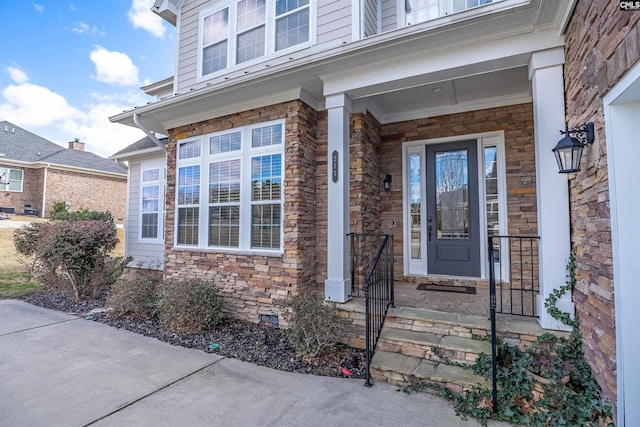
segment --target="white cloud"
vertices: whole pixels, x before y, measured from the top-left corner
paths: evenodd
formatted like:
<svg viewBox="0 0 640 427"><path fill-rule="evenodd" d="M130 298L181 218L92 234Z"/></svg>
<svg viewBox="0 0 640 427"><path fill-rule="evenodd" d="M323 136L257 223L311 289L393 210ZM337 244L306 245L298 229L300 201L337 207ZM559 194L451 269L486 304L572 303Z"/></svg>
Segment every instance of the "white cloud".
<svg viewBox="0 0 640 427"><path fill-rule="evenodd" d="M90 58L96 67L96 75L92 77L99 81L106 83L124 86L139 85L138 67L134 65L129 56L122 52L110 51L102 47L98 46L90 53Z"/></svg>
<svg viewBox="0 0 640 427"><path fill-rule="evenodd" d="M128 14L129 21L130 21L134 28L141 28L147 31L156 37L161 38L165 35L166 27L161 18L152 12L150 8L154 5L154 0L132 0L132 4Z"/></svg>
<svg viewBox="0 0 640 427"><path fill-rule="evenodd" d="M21 68L13 67L9 67L8 66L7 71L11 79L16 83L20 84L24 83L28 81L28 77L25 72L20 69Z"/></svg>
<svg viewBox="0 0 640 427"><path fill-rule="evenodd" d="M7 86L0 91L0 117L35 134L66 147L68 141L77 138L86 143L86 150L105 157L111 155L144 136L141 130L132 127L111 123L108 118L130 108L134 105L142 104L147 100L143 95L128 92L105 95L93 94L91 104L83 106L82 110L72 107L63 96L45 87L30 83L25 73L21 71L24 81ZM20 69L14 68L6 71L11 74Z"/></svg>
<svg viewBox="0 0 640 427"><path fill-rule="evenodd" d="M42 13L44 10L44 6L43 6L39 4L35 4L34 2L33 6L35 10L39 13Z"/></svg>
<svg viewBox="0 0 640 427"><path fill-rule="evenodd" d="M83 22L79 22L76 26L71 29L71 31L80 34L84 34L93 36L97 35L104 36L104 33L100 33L98 29L95 25L93 26Z"/></svg>

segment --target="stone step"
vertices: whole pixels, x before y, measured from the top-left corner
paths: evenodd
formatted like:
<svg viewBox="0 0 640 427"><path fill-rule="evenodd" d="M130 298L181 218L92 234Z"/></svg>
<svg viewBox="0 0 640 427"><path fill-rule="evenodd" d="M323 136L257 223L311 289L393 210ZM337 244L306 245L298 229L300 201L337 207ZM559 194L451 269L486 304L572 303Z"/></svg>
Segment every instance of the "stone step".
<svg viewBox="0 0 640 427"><path fill-rule="evenodd" d="M451 389L456 392L460 393L475 387L490 388L490 380L461 367L448 365L402 354L377 350L373 358L371 366L371 375L374 380L387 382L402 387L413 385L417 382L427 382Z"/></svg>
<svg viewBox="0 0 640 427"><path fill-rule="evenodd" d="M442 354L447 359L460 363L473 364L480 353L490 354L491 347L489 342L464 337L447 335L443 336L428 332L423 332L385 327L382 332L378 343L377 350L397 353L408 356L439 362ZM433 349L438 348L439 352Z"/></svg>
<svg viewBox="0 0 640 427"><path fill-rule="evenodd" d="M405 330L416 332L426 332L443 336L456 336L465 338L490 336L490 320L485 316L451 313L432 310L399 307L390 309L385 320L385 328ZM513 345L530 345L541 335L547 331L541 328L535 319L516 319L512 316L499 316L496 322L497 336ZM557 336L569 336L567 332L553 331Z"/></svg>

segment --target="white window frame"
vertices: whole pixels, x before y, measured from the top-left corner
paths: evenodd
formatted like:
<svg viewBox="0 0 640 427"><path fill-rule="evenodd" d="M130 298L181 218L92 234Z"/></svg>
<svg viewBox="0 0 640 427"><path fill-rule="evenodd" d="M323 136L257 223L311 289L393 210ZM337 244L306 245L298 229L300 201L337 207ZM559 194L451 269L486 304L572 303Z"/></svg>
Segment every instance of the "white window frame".
<svg viewBox="0 0 640 427"><path fill-rule="evenodd" d="M215 6L204 10L199 13L198 26L197 76L198 81L212 78L229 72L234 69L249 66L311 46L315 38L316 30L316 0L309 0L308 5L277 17L275 0L266 0L265 34L265 55L237 64L237 37L239 33L237 29L237 8L238 0L216 2ZM226 8L229 8L229 31L227 37L227 67L208 74L203 74L204 28L205 18ZM309 31L308 40L281 50L275 51L276 23L277 19L305 8L309 9ZM239 32L244 33L249 30L245 29Z"/></svg>
<svg viewBox="0 0 640 427"><path fill-rule="evenodd" d="M285 167L285 120L275 120L203 135L197 138L192 138L177 141L176 160L176 183L174 227L174 248L223 253L276 254L282 254L284 250L284 212L285 200L284 189ZM251 248L252 226L252 205L262 203L251 200L251 162L253 158L268 155L281 155L281 195L279 203L280 207L280 234L279 238L280 246L276 248ZM209 207L218 204L209 203L209 165L213 162L241 159L239 247L221 246L209 246ZM197 245L182 245L178 243L178 209L187 205L178 205L178 171L181 167L200 165L200 203L193 207L199 207L199 215L198 222L199 228ZM282 136L281 143L259 147L252 147L251 136L254 129L267 127L275 125L282 125ZM241 132L241 146L240 150L213 154L209 154L209 149L210 138L236 132ZM183 159L178 159L179 145L185 142L193 141L197 139L201 142L201 156L197 158ZM273 203L264 202L270 204L278 204L275 200Z"/></svg>
<svg viewBox="0 0 640 427"><path fill-rule="evenodd" d="M140 242L153 243L159 243L164 241L164 225L166 178L166 168L162 162L152 161L141 162L140 167L139 205L139 213L138 217L139 223L139 228L138 239ZM151 187L158 186L158 209L157 213L158 217L157 233L157 237L153 238L149 237L143 237L143 215L151 212L143 212L143 201L144 187ZM148 181L144 181L144 172L158 169L158 180Z"/></svg>
<svg viewBox="0 0 640 427"><path fill-rule="evenodd" d="M477 140L478 164L479 220L481 245L480 250L480 256L482 260L487 260L487 248L484 243L488 240L486 214L486 185L484 173L484 149L488 146L495 146L497 150L498 173L499 235L507 235L508 225L506 183L506 169L504 135L504 131L499 131L408 142L404 143L402 160L403 164L403 260L404 276L424 276L429 275L428 270L426 246L427 237L423 226L422 228L421 243L421 259L411 259L411 211L409 206L410 200L410 155L419 153L421 164L421 197L422 201L421 214L421 223L426 225L426 216L428 199L426 192L426 168L424 167L426 155L426 145L433 144L453 143L461 141ZM481 278L489 278L488 262L481 262ZM503 262L503 268L508 268L508 262ZM503 277L508 277L508 271L503 271Z"/></svg>
<svg viewBox="0 0 640 427"><path fill-rule="evenodd" d="M428 19L424 21L420 21L409 24L407 21L407 15L405 7L405 0L397 0L397 5L398 17L397 21L399 26L402 27L421 24L421 23L435 20L447 16L447 17L458 14L470 11L474 14L485 13L486 9L477 10L480 8L485 8L502 2L505 0L493 0L492 2L476 6L469 7L459 11L454 11L454 0L439 0L438 2L439 16L434 18Z"/></svg>
<svg viewBox="0 0 640 427"><path fill-rule="evenodd" d="M18 169L1 166L0 171L5 170L6 172L6 177L7 183L0 186L0 191L17 192L23 192L24 182L24 178L25 174L23 169ZM21 172L21 180L10 180L11 172ZM10 187L11 182L20 182L20 190L11 190Z"/></svg>

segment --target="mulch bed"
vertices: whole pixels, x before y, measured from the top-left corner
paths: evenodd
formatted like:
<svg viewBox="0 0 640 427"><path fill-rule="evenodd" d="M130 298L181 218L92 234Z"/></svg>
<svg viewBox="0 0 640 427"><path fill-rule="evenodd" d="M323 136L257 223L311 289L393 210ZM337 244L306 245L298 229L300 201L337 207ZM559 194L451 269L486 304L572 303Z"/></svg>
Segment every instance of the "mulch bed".
<svg viewBox="0 0 640 427"><path fill-rule="evenodd" d="M113 318L108 316L105 309L105 297L93 300L76 301L65 293L37 290L18 297L24 301L42 307L80 316L121 329L158 339L173 345L197 349L227 357L234 358L255 364L289 372L356 379L364 379L365 374L363 353L359 351L357 356L358 366L353 366L352 350L341 344L334 349L325 351L313 359L297 353L289 343L284 334L279 328L266 324L258 324L236 320L227 319L213 331L191 334L168 332L157 319ZM346 368L354 375L345 375L342 368ZM211 349L211 344L217 344L217 348Z"/></svg>

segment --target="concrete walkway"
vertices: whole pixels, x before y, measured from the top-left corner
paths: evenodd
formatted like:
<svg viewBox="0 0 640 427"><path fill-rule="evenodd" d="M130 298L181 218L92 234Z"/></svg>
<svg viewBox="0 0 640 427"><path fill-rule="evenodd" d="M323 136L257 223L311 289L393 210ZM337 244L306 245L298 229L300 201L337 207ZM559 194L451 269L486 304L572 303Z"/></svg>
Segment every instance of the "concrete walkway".
<svg viewBox="0 0 640 427"><path fill-rule="evenodd" d="M0 300L0 426L80 426L84 425L129 426L363 426L478 426L476 421L464 421L455 415L450 403L432 395L421 393L406 394L387 384L378 383L368 390L361 381L286 373L199 351L177 347L146 337L91 321L12 300Z"/></svg>

